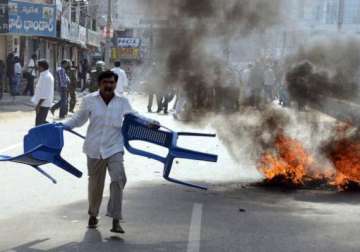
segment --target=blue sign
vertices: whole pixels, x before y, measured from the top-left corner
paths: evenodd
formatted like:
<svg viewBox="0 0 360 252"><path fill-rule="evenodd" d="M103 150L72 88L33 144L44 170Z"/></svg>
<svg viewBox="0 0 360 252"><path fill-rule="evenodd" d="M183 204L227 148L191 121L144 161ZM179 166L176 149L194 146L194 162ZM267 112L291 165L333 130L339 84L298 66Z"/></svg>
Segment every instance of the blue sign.
<svg viewBox="0 0 360 252"><path fill-rule="evenodd" d="M140 38L128 37L118 37L117 40L117 46L120 48L139 48L141 44L141 40Z"/></svg>
<svg viewBox="0 0 360 252"><path fill-rule="evenodd" d="M55 5L40 4L10 0L9 3L8 16L9 14L9 32L18 34L23 35L40 36L51 37L56 37L56 9Z"/></svg>

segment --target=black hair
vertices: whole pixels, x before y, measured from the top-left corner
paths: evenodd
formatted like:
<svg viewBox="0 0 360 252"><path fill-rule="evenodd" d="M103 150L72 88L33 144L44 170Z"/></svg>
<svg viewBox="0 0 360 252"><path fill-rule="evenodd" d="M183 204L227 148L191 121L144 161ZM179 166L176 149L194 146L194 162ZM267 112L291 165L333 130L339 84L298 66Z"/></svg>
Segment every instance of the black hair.
<svg viewBox="0 0 360 252"><path fill-rule="evenodd" d="M110 78L114 77L116 83L118 80L118 75L113 72L109 70L108 70L106 71L105 71L99 74L98 78L98 82L100 85L100 82L104 79Z"/></svg>
<svg viewBox="0 0 360 252"><path fill-rule="evenodd" d="M114 62L115 67L120 67L121 66L121 62L119 61L115 61L117 62Z"/></svg>
<svg viewBox="0 0 360 252"><path fill-rule="evenodd" d="M49 63L46 61L48 60L42 59L40 60L39 60L37 64L38 64L38 66L46 70L50 69L49 68Z"/></svg>
<svg viewBox="0 0 360 252"><path fill-rule="evenodd" d="M61 66L66 67L64 66L68 66L69 62L69 60L62 60L61 62Z"/></svg>

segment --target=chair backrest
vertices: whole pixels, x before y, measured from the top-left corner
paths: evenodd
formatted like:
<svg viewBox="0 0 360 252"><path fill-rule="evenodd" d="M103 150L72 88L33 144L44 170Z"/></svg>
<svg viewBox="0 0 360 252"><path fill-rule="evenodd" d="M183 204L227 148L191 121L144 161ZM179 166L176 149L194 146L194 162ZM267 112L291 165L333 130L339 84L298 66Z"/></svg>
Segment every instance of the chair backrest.
<svg viewBox="0 0 360 252"><path fill-rule="evenodd" d="M55 153L60 153L62 149L64 144L63 135L63 128L57 126L53 124L46 124L31 129L28 133L24 138L24 153L28 152L41 145L45 147L49 148Z"/></svg>
<svg viewBox="0 0 360 252"><path fill-rule="evenodd" d="M157 129L152 129L147 126L149 122L131 114L125 116L122 128L122 130L125 142L133 140L137 140L149 142L158 145L169 148L171 147L172 140L173 136L173 132L170 132Z"/></svg>

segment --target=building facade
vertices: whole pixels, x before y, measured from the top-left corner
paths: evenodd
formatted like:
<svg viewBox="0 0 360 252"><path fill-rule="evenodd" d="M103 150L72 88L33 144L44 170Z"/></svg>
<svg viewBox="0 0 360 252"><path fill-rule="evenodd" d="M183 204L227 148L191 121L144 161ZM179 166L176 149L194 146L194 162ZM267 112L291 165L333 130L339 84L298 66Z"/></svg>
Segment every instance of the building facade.
<svg viewBox="0 0 360 252"><path fill-rule="evenodd" d="M80 24L80 15L85 15L84 12L76 11L80 9L80 5L82 1L77 1L75 6L72 1L52 0L0 0L0 20L2 25L0 28L0 60L5 61L8 54L11 52L20 57L22 64L26 65L32 55L36 54L38 58L44 58L48 60L50 64L51 71L55 71L62 59L69 59L78 64L81 58L90 55L86 52L100 48L101 39L100 32L89 25L89 27ZM71 15L75 12L75 16Z"/></svg>

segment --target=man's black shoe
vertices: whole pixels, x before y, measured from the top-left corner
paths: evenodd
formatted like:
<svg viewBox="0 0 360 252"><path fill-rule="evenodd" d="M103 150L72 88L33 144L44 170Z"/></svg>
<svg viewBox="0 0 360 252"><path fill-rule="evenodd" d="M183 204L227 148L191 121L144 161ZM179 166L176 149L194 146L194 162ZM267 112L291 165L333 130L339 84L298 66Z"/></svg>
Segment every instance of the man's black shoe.
<svg viewBox="0 0 360 252"><path fill-rule="evenodd" d="M116 233L125 233L125 232L121 226L120 227L120 223L118 219L113 219L113 225L111 230L109 231Z"/></svg>
<svg viewBox="0 0 360 252"><path fill-rule="evenodd" d="M98 225L98 221L97 217L93 216L90 216L88 224L88 228L91 229L96 229Z"/></svg>

